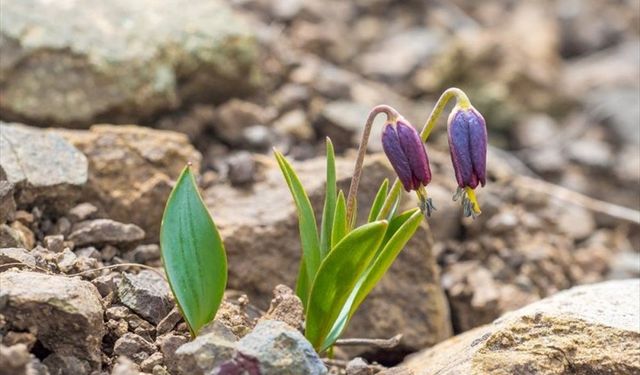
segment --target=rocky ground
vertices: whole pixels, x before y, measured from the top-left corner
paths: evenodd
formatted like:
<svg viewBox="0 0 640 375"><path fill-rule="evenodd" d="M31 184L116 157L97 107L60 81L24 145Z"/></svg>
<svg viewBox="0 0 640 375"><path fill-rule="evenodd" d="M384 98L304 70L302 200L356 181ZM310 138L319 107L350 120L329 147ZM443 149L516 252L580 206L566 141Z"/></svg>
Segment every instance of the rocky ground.
<svg viewBox="0 0 640 375"><path fill-rule="evenodd" d="M2 3L0 24L0 373L15 374L226 374L376 373L400 374L513 373L640 373L638 342L640 336L637 280L571 287L608 280L640 277L640 196L640 50L639 9L637 3L563 0L543 2L424 2L287 0L283 1L167 1L84 3L33 0ZM474 221L461 218L460 208L450 200L455 187L442 124L428 147L434 177L429 189L439 211L419 231L354 318L345 337L388 338L402 333L400 344L386 350L370 346L338 347L334 361L320 359L301 335L302 312L299 300L291 294L300 253L294 205L269 150L275 146L292 158L315 208L320 210L324 182L323 137L331 136L338 151L338 183L345 189L363 122L371 106L385 102L399 109L415 126L424 121L440 91L454 84L464 89L487 119L491 143L488 186L479 192L484 214ZM162 209L176 177L188 161L201 171L200 188L226 243L229 260L229 291L217 317L204 334L191 342L162 275L158 237ZM359 199L362 206L370 202L381 179L394 175L380 152L379 133L372 136ZM404 205L415 206L414 198L407 195ZM418 352L394 369L407 354Z"/></svg>

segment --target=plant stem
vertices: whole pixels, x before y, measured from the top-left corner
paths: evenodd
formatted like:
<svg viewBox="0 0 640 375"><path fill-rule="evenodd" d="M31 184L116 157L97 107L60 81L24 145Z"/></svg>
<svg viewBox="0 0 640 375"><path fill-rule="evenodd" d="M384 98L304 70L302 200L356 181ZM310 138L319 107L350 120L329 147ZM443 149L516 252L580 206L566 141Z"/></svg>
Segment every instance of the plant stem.
<svg viewBox="0 0 640 375"><path fill-rule="evenodd" d="M471 106L469 99L463 91L455 87L445 90L438 100L420 132L420 136L423 143L425 143L429 137L432 131L445 108L448 103L452 98L456 98L457 105L463 108L467 108ZM401 184L398 178L396 178L386 198L377 218L378 220L387 217L395 202L395 198L400 192Z"/></svg>
<svg viewBox="0 0 640 375"><path fill-rule="evenodd" d="M387 122L393 122L400 116L398 112L390 106L384 105L378 105L372 109L368 116L359 147L356 161L347 198L346 213L346 223L352 223L357 193L362 172L362 168L373 123L376 116L381 113L384 113L387 117Z"/></svg>
<svg viewBox="0 0 640 375"><path fill-rule="evenodd" d="M392 348L400 344L403 334L399 334L387 339L381 339L359 338L341 339L337 340L334 345L339 346L363 346L361 345L370 346L374 346L387 349Z"/></svg>

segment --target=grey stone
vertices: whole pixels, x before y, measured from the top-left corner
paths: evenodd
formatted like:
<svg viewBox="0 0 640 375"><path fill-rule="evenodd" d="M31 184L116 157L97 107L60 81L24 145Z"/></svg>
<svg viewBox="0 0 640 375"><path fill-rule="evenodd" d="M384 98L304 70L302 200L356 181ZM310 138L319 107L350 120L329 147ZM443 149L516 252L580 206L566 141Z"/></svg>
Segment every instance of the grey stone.
<svg viewBox="0 0 640 375"><path fill-rule="evenodd" d="M445 375L464 374L490 374L504 375L518 373L565 374L569 372L603 374L607 373L628 374L640 372L640 358L637 344L640 339L640 301L637 297L640 293L640 279L630 279L575 287L507 314L490 324L476 328L407 358L402 367L419 375L436 373Z"/></svg>
<svg viewBox="0 0 640 375"><path fill-rule="evenodd" d="M59 270L65 273L69 273L73 269L77 262L78 258L75 253L70 250L67 247L63 252L59 253L56 260Z"/></svg>
<svg viewBox="0 0 640 375"><path fill-rule="evenodd" d="M14 215L16 211L16 205L14 197L14 184L6 180L4 180L0 172L0 224L3 224L9 221L13 220Z"/></svg>
<svg viewBox="0 0 640 375"><path fill-rule="evenodd" d="M11 263L22 263L31 266L36 266L36 262L35 257L31 254L25 249L21 248L0 248L0 265Z"/></svg>
<svg viewBox="0 0 640 375"><path fill-rule="evenodd" d="M139 335L129 332L121 336L114 344L114 354L120 356L124 356L139 364L156 351L156 347L153 343L149 342Z"/></svg>
<svg viewBox="0 0 640 375"><path fill-rule="evenodd" d="M125 254L124 257L127 261L144 264L150 262L158 261L161 257L160 247L156 244L148 244L146 245L140 245Z"/></svg>
<svg viewBox="0 0 640 375"><path fill-rule="evenodd" d="M168 333L174 328L176 324L182 320L182 316L178 308L174 307L158 324L156 328L156 334L161 335Z"/></svg>
<svg viewBox="0 0 640 375"><path fill-rule="evenodd" d="M241 145L245 143L244 133L247 128L257 125L265 125L271 118L274 115L257 104L237 99L231 99L218 107L217 112L216 120L212 122L213 130L219 138L233 145Z"/></svg>
<svg viewBox="0 0 640 375"><path fill-rule="evenodd" d="M112 272L105 275L99 276L95 278L91 281L96 287L102 297L106 297L110 293L115 293L119 284L121 280L121 275L118 273Z"/></svg>
<svg viewBox="0 0 640 375"><path fill-rule="evenodd" d="M269 309L259 320L272 320L281 321L298 330L303 331L304 309L301 300L290 288L284 285L277 285L274 290L274 297L271 302Z"/></svg>
<svg viewBox="0 0 640 375"><path fill-rule="evenodd" d="M77 279L32 272L5 272L0 274L0 295L8 297L6 305L0 309L0 313L4 315L8 326L20 330L28 330L35 334L45 348L62 356L73 356L89 363L91 369L99 369L101 361L101 344L104 333L103 322L103 310L98 292L91 283Z"/></svg>
<svg viewBox="0 0 640 375"><path fill-rule="evenodd" d="M612 153L607 143L601 140L587 139L579 139L571 142L568 146L568 151L570 158L589 167L594 167L605 168L609 166L613 160Z"/></svg>
<svg viewBox="0 0 640 375"><path fill-rule="evenodd" d="M44 241L44 245L48 250L52 252L59 253L63 251L65 247L64 240L64 236L62 235L48 235L50 236L45 236Z"/></svg>
<svg viewBox="0 0 640 375"><path fill-rule="evenodd" d="M139 367L132 361L125 357L119 357L117 361L112 370L111 375L140 375Z"/></svg>
<svg viewBox="0 0 640 375"><path fill-rule="evenodd" d="M69 236L69 240L73 241L76 246L125 243L129 243L142 240L145 236L144 230L134 224L125 224L109 219L96 219L78 223L73 226L71 234Z"/></svg>
<svg viewBox="0 0 640 375"><path fill-rule="evenodd" d="M175 333L168 333L168 334L160 336L156 339L156 344L160 349L162 353L165 360L167 367L172 374L176 374L178 371L178 362L179 358L176 354L177 349L188 341L186 337L179 335Z"/></svg>
<svg viewBox="0 0 640 375"><path fill-rule="evenodd" d="M3 63L0 67L0 83L3 87L3 98L0 110L39 123L50 121L60 124L87 125L99 117L112 116L127 121L148 117L158 111L178 106L181 101L202 98L219 101L235 95L248 93L261 84L259 50L255 35L247 23L223 1L194 1L174 0L161 3L154 1L133 2L122 0L107 2L69 4L39 0L30 0L6 4L0 17Z"/></svg>
<svg viewBox="0 0 640 375"><path fill-rule="evenodd" d="M164 359L162 353L160 352L156 352L152 354L147 358L141 362L140 367L142 371L150 373L153 372L155 367L162 364Z"/></svg>
<svg viewBox="0 0 640 375"><path fill-rule="evenodd" d="M321 127L323 134L331 138L337 149L346 149L358 144L368 115L371 107L365 104L346 101L336 101L326 104L321 113L322 121ZM383 116L379 116L374 123L371 136L372 144L376 144L381 135L380 129L382 129L384 121Z"/></svg>
<svg viewBox="0 0 640 375"><path fill-rule="evenodd" d="M274 122L273 126L275 130L283 134L292 136L294 138L300 140L311 140L314 135L314 131L304 111L299 109L297 109L286 113Z"/></svg>
<svg viewBox="0 0 640 375"><path fill-rule="evenodd" d="M299 331L280 321L269 321L265 320L258 323L253 331L238 342L236 348L242 354L255 358L259 361L260 373L264 375L327 374L326 368L311 345Z"/></svg>
<svg viewBox="0 0 640 375"><path fill-rule="evenodd" d="M177 373L184 375L202 375L207 374L222 362L231 359L235 352L234 343L216 332L210 332L205 334L201 334L192 341L182 345L175 351L175 355L177 362Z"/></svg>
<svg viewBox="0 0 640 375"><path fill-rule="evenodd" d="M22 237L19 232L10 226L6 224L0 224L0 248L17 247L27 247L27 245Z"/></svg>
<svg viewBox="0 0 640 375"><path fill-rule="evenodd" d="M244 151L246 152L238 152L227 158L228 169L228 178L232 185L240 186L252 183L256 178L256 167L255 162L251 153Z"/></svg>
<svg viewBox="0 0 640 375"><path fill-rule="evenodd" d="M43 363L47 368L50 374L68 374L87 375L91 373L91 368L87 362L74 356L69 356L55 353L46 357L43 361Z"/></svg>
<svg viewBox="0 0 640 375"><path fill-rule="evenodd" d="M31 204L37 199L48 198L62 209L79 196L80 188L87 182L88 174L88 161L84 155L62 137L43 130L29 127L19 124L12 124L0 122L0 148L4 151L0 152L0 176L4 176L9 182L15 184L17 204Z"/></svg>
<svg viewBox="0 0 640 375"><path fill-rule="evenodd" d="M157 324L170 312L174 305L171 298L171 292L166 281L156 273L148 270L144 270L137 274L123 273L123 277L118 288L118 297L123 304L151 322Z"/></svg>
<svg viewBox="0 0 640 375"><path fill-rule="evenodd" d="M6 374L27 375L29 370L29 364L31 359L29 351L26 345L22 344L19 344L11 346L6 346L0 343L0 367L4 372Z"/></svg>
<svg viewBox="0 0 640 375"><path fill-rule="evenodd" d="M90 203L85 202L80 204L79 204L69 210L67 214L69 218L74 222L84 221L93 218L98 211L97 207Z"/></svg>

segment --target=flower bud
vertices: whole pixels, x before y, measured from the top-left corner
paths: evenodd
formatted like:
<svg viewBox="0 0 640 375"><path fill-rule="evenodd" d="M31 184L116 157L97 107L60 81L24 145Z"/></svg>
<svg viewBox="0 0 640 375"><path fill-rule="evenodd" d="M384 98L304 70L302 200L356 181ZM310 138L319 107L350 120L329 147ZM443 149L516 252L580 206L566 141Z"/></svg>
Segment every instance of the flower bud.
<svg viewBox="0 0 640 375"><path fill-rule="evenodd" d="M448 137L451 157L457 181L459 187L463 189L467 187L474 189L480 184L484 186L486 182L486 164L487 142L487 133L485 120L480 113L471 106L464 108L456 106L450 115L448 121Z"/></svg>
<svg viewBox="0 0 640 375"><path fill-rule="evenodd" d="M415 129L411 126L399 119L395 125L388 123L385 126L382 136L382 142L384 151L391 163L406 191L417 190L425 186L431 181L431 173L428 159L424 145Z"/></svg>

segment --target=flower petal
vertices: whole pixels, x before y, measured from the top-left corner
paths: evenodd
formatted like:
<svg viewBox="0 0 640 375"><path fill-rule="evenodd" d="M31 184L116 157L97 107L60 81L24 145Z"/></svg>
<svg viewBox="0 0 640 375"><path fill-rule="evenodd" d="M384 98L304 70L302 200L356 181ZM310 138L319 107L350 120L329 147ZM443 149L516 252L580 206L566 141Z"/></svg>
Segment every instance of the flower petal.
<svg viewBox="0 0 640 375"><path fill-rule="evenodd" d="M396 128L400 144L409 163L414 183L414 188L417 188L421 183L423 186L427 186L431 179L431 172L428 159L424 145L417 132L412 126L398 120Z"/></svg>
<svg viewBox="0 0 640 375"><path fill-rule="evenodd" d="M413 189L413 183L411 169L408 161L401 146L395 129L391 124L387 124L384 129L382 136L383 149L392 166L407 192Z"/></svg>

